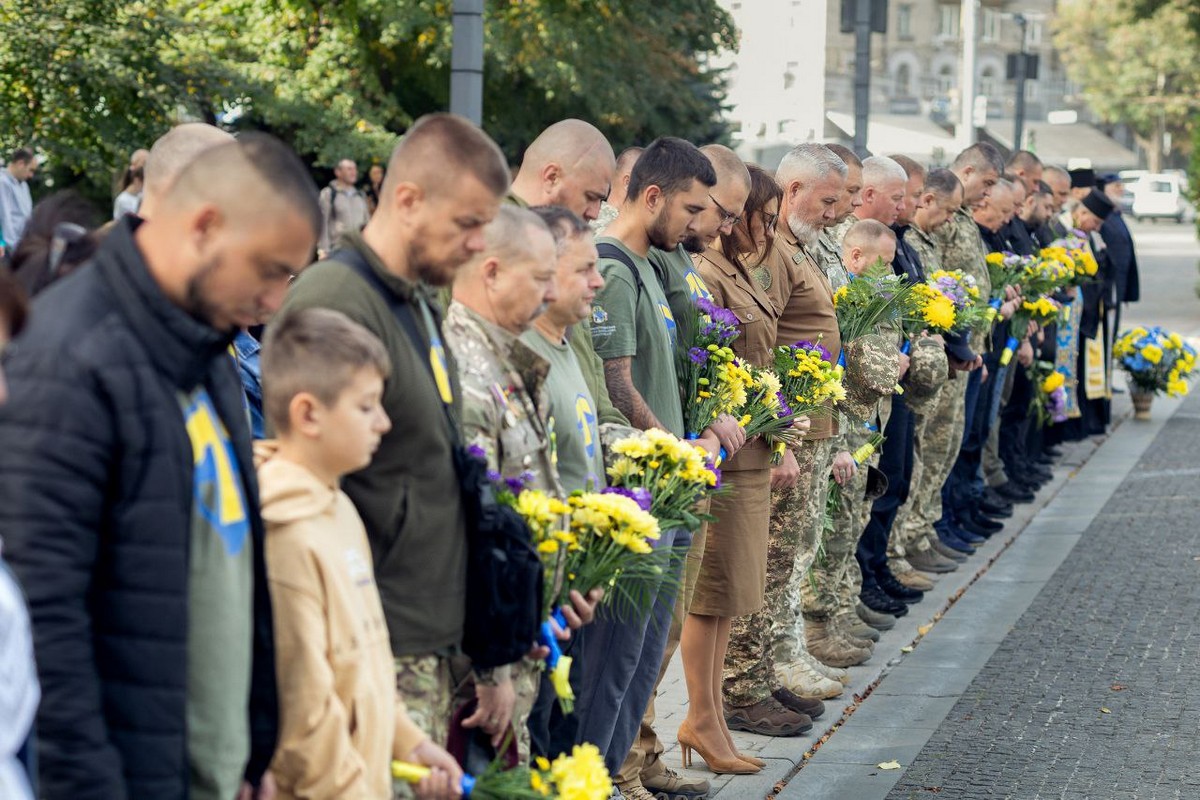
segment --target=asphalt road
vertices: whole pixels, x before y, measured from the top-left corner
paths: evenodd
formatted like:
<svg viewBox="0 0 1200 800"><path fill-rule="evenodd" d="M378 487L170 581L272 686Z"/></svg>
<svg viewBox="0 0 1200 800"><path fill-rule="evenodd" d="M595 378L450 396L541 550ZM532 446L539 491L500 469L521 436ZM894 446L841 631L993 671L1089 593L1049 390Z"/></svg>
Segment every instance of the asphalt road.
<svg viewBox="0 0 1200 800"><path fill-rule="evenodd" d="M1200 243L1197 239L1195 224L1153 223L1144 222L1131 224L1138 259L1141 288L1141 302L1127 305L1122 312L1122 328L1138 325L1159 325L1187 337L1200 338L1200 300L1195 292L1200 279Z"/></svg>

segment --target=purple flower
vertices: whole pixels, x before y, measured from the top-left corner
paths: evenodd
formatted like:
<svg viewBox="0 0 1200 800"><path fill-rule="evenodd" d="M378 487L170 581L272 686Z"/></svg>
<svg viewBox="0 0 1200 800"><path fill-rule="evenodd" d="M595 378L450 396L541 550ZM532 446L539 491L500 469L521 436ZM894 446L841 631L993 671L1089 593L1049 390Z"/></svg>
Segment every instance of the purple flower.
<svg viewBox="0 0 1200 800"><path fill-rule="evenodd" d="M777 392L776 395L780 407L777 416L780 418L791 416L793 411L788 403L785 395L781 392Z"/></svg>
<svg viewBox="0 0 1200 800"><path fill-rule="evenodd" d="M698 365L702 365L707 362L708 354L706 350L698 347L693 347L689 349L688 354L689 359L694 363Z"/></svg>
<svg viewBox="0 0 1200 800"><path fill-rule="evenodd" d="M1059 386L1047 397L1046 408L1053 422L1058 423L1064 422L1067 418L1066 409L1066 394L1064 386Z"/></svg>
<svg viewBox="0 0 1200 800"><path fill-rule="evenodd" d="M487 457L486 452L480 445L472 444L467 449L467 453L473 457L486 462Z"/></svg>
<svg viewBox="0 0 1200 800"><path fill-rule="evenodd" d="M722 488L722 477L721 470L708 462L706 465L709 470L715 475L716 481L713 488L714 490Z"/></svg>
<svg viewBox="0 0 1200 800"><path fill-rule="evenodd" d="M652 504L652 499L650 491L643 487L639 487L632 489L621 487L610 487L603 490L601 494L615 494L627 497L635 501L643 511L649 512Z"/></svg>
<svg viewBox="0 0 1200 800"><path fill-rule="evenodd" d="M528 485L534 481L535 477L531 471L526 471L515 477L504 479L504 483L514 494L518 494L526 489Z"/></svg>
<svg viewBox="0 0 1200 800"><path fill-rule="evenodd" d="M502 482L502 477L499 472L492 470L487 470L487 476L488 480L493 483L498 483Z"/></svg>

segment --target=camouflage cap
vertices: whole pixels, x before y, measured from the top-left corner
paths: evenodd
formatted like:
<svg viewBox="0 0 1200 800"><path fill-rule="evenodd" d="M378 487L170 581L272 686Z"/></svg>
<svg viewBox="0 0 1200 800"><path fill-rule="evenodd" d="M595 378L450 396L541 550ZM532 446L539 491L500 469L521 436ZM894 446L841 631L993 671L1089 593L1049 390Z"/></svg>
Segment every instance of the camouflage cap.
<svg viewBox="0 0 1200 800"><path fill-rule="evenodd" d="M910 354L910 365L903 384L905 390L904 399L909 408L917 413L924 413L931 407L938 391L948 378L949 366L943 345L931 338L922 338L915 341Z"/></svg>
<svg viewBox="0 0 1200 800"><path fill-rule="evenodd" d="M880 335L870 334L852 340L845 347L847 365L843 384L846 390L846 398L839 405L839 409L856 419L865 420L873 416L880 399L893 393L899 371L899 352L895 343Z"/></svg>

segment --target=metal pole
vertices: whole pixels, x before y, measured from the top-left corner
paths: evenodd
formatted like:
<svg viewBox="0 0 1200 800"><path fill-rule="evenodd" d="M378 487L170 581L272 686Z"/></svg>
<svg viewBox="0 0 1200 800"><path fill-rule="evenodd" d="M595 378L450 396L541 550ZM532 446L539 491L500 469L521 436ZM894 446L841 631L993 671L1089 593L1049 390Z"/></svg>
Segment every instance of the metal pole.
<svg viewBox="0 0 1200 800"><path fill-rule="evenodd" d="M974 121L975 91L977 11L977 0L962 0L960 25L963 55L960 79L960 124L959 138L962 149L974 145L976 136Z"/></svg>
<svg viewBox="0 0 1200 800"><path fill-rule="evenodd" d="M855 77L855 121L854 150L861 157L868 155L867 142L870 96L870 47L871 25L871 0L856 0L855 28L856 46Z"/></svg>
<svg viewBox="0 0 1200 800"><path fill-rule="evenodd" d="M1016 92L1014 112L1014 130L1013 147L1014 151L1023 149L1023 129L1025 121L1025 84L1027 77L1026 33L1028 21L1024 15L1018 14L1013 18L1020 30L1020 44L1017 57L1015 78L1016 82Z"/></svg>
<svg viewBox="0 0 1200 800"><path fill-rule="evenodd" d="M484 0L454 0L452 23L453 31L451 65L450 100L450 111L469 119L477 125L482 125L483 76L484 56L484 33L483 20Z"/></svg>

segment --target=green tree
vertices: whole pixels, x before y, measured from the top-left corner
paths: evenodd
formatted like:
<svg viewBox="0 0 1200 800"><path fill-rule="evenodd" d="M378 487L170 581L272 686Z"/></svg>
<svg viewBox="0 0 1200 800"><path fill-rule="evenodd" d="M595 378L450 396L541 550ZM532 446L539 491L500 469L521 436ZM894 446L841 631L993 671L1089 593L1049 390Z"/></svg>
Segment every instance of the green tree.
<svg viewBox="0 0 1200 800"><path fill-rule="evenodd" d="M1164 164L1166 134L1170 134L1173 144L1183 150L1190 149L1191 134L1200 110L1200 33L1192 24L1193 0L1149 0L1140 18L1133 4L1124 0L1067 0L1059 6L1054 40L1071 78L1082 86L1088 103L1105 121L1127 123L1148 155L1151 170L1159 170Z"/></svg>
<svg viewBox="0 0 1200 800"><path fill-rule="evenodd" d="M146 145L168 128L181 112L195 106L204 89L201 76L184 72L162 62L158 54L178 31L178 20L160 12L159 3L121 0L6 0L0 4L0 113L0 150L28 144L48 156L47 169L58 185L80 184L85 193L108 204L114 169L125 163L131 150Z"/></svg>

